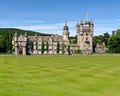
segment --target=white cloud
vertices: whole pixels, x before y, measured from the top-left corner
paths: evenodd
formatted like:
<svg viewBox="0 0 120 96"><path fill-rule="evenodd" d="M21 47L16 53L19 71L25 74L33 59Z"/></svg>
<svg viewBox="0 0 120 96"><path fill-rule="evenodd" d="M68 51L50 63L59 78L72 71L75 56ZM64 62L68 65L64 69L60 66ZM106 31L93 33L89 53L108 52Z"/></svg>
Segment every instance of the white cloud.
<svg viewBox="0 0 120 96"><path fill-rule="evenodd" d="M47 25L35 25L33 26L18 26L18 28L30 30L52 30L57 28L55 26Z"/></svg>
<svg viewBox="0 0 120 96"><path fill-rule="evenodd" d="M38 24L33 23L32 25L26 26L9 26L10 29L11 28L18 28L26 30L31 30L44 33L57 34L62 35L63 29L63 28L65 24L64 22L60 22L61 23L44 24L46 23L42 24L42 23L38 25ZM118 29L120 26L120 19L104 19L106 20L102 19L98 19L100 20L96 20L92 21L94 22L94 35L100 35L106 32L112 33L112 31ZM72 21L68 22L67 24L69 27L70 36L75 36L76 34L76 22ZM31 21L27 21L30 22L38 22L38 21L33 21L35 20ZM39 22L43 22L45 21L40 21ZM8 27L8 26L4 26L7 27Z"/></svg>
<svg viewBox="0 0 120 96"><path fill-rule="evenodd" d="M56 23L54 24L42 24L30 26L15 26L12 28L17 28L27 30L31 30L40 32L44 33L57 34L62 35L64 25L66 24L62 23ZM76 32L74 28L75 26L75 22L69 22L68 25L70 30L69 30L71 35L76 35ZM73 31L74 31L74 32L73 33Z"/></svg>

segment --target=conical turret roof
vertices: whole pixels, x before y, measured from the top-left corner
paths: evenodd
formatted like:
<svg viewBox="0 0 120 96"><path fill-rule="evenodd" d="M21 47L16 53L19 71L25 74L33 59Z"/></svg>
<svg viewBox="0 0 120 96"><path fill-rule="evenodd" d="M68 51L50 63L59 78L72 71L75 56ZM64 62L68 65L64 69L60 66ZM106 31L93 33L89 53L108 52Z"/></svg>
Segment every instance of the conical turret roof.
<svg viewBox="0 0 120 96"><path fill-rule="evenodd" d="M77 27L79 27L79 23L77 21L76 26Z"/></svg>
<svg viewBox="0 0 120 96"><path fill-rule="evenodd" d="M81 25L83 25L83 21L81 19L80 24Z"/></svg>
<svg viewBox="0 0 120 96"><path fill-rule="evenodd" d="M63 29L64 30L69 30L69 29L66 22L65 21L65 25Z"/></svg>

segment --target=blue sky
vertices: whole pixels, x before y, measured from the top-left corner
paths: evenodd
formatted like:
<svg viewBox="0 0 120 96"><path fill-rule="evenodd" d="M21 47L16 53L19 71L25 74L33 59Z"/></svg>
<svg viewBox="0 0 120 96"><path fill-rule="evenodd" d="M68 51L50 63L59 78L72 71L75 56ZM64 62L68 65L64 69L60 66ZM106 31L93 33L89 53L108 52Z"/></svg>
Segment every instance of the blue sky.
<svg viewBox="0 0 120 96"><path fill-rule="evenodd" d="M86 21L87 19L86 13L87 14L88 13L91 15L88 17L88 21L89 20L93 20L94 24L94 35L97 35L102 34L106 32L112 33L112 31L117 29L120 28L120 8L119 3L120 5L120 0L0 0L0 27L3 28L3 27L6 28L10 27L36 31L46 33L50 33L63 35L62 34L64 23L66 20L68 23L70 34L71 35L76 35L75 24L81 20Z"/></svg>

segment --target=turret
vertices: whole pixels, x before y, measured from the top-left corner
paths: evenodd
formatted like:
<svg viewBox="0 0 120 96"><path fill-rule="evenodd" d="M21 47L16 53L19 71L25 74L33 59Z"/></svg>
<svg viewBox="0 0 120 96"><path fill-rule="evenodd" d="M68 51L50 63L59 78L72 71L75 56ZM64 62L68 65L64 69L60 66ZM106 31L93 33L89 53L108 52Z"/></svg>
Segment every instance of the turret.
<svg viewBox="0 0 120 96"><path fill-rule="evenodd" d="M80 31L79 29L80 27L78 22L76 25L76 35L78 35Z"/></svg>
<svg viewBox="0 0 120 96"><path fill-rule="evenodd" d="M36 40L38 36L36 33L35 36Z"/></svg>
<svg viewBox="0 0 120 96"><path fill-rule="evenodd" d="M25 36L25 41L27 41L27 32L25 32L24 38Z"/></svg>
<svg viewBox="0 0 120 96"><path fill-rule="evenodd" d="M66 23L63 29L63 41L67 44L69 44L69 30L68 32L69 29L67 25Z"/></svg>
<svg viewBox="0 0 120 96"><path fill-rule="evenodd" d="M18 37L17 32L15 32L14 36L14 40L13 43L14 41L13 45L14 43L13 48L15 49L15 53L13 54L18 55Z"/></svg>
<svg viewBox="0 0 120 96"><path fill-rule="evenodd" d="M80 32L84 31L83 30L83 21L81 19L80 24Z"/></svg>
<svg viewBox="0 0 120 96"><path fill-rule="evenodd" d="M15 32L14 37L14 41L18 41L18 37L17 32Z"/></svg>
<svg viewBox="0 0 120 96"><path fill-rule="evenodd" d="M25 32L25 36L27 37L27 32Z"/></svg>
<svg viewBox="0 0 120 96"><path fill-rule="evenodd" d="M92 20L91 23L91 31L93 35L94 29L94 24Z"/></svg>

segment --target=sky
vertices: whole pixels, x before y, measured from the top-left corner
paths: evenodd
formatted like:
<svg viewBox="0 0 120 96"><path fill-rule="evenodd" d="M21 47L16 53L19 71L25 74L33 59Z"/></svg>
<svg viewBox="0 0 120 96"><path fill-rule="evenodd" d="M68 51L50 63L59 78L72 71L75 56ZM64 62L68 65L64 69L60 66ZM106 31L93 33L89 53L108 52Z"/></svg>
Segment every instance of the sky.
<svg viewBox="0 0 120 96"><path fill-rule="evenodd" d="M76 34L76 23L81 21L81 20L85 21L88 20L92 20L94 23L94 35L100 35L106 32L110 33L111 34L113 30L118 30L116 29L120 28L120 8L119 3L120 5L120 0L0 0L0 28L17 28L26 30L30 30L44 33L57 34L62 35L63 29L63 25L64 27L66 20L69 27L69 31L71 36L75 36ZM89 14L88 18L87 19L87 14Z"/></svg>

